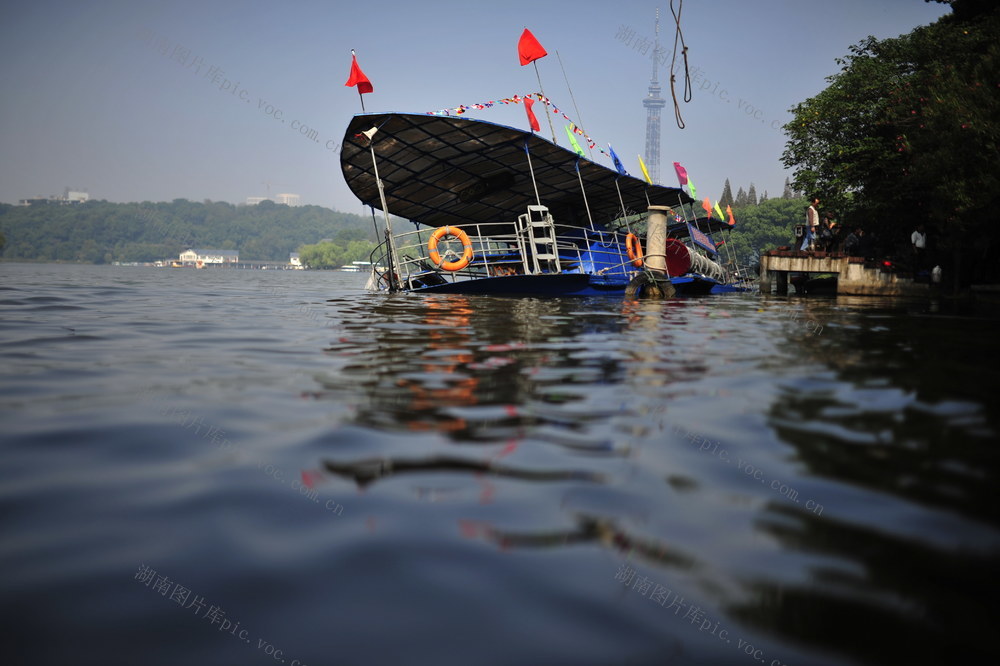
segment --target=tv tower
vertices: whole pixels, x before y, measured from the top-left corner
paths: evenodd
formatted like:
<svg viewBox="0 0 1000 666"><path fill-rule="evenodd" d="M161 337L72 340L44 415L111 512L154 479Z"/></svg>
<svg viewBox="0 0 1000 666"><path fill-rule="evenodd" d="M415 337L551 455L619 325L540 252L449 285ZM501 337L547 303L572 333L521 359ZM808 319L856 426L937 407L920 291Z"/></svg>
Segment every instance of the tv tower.
<svg viewBox="0 0 1000 666"><path fill-rule="evenodd" d="M645 159L648 164L651 179L656 184L660 184L660 110L666 106L666 100L660 97L661 88L658 81L658 69L660 49L659 40L659 8L656 12L655 35L655 42L652 59L653 63L652 76L648 90L648 94L642 101L647 110L647 118L645 148Z"/></svg>

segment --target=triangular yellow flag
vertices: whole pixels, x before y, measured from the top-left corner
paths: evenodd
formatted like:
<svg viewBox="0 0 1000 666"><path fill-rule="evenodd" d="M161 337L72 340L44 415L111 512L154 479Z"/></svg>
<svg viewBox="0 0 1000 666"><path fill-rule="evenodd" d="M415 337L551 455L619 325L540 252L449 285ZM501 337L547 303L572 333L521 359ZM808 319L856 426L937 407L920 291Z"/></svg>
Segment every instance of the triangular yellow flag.
<svg viewBox="0 0 1000 666"><path fill-rule="evenodd" d="M648 184L653 184L646 166L643 161L641 155L638 156L639 163L643 174Z"/></svg>
<svg viewBox="0 0 1000 666"><path fill-rule="evenodd" d="M718 201L717 200L714 207L714 211L718 214L720 220L725 221L726 218L723 214L722 210Z"/></svg>

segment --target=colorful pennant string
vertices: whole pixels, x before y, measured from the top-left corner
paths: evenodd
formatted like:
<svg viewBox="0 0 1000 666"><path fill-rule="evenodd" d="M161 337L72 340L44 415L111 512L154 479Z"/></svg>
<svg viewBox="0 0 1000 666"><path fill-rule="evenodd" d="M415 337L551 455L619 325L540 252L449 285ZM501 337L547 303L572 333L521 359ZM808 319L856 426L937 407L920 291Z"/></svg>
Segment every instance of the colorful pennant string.
<svg viewBox="0 0 1000 666"><path fill-rule="evenodd" d="M552 112L563 117L572 127L572 132L584 138L590 149L595 149L610 159L611 155L606 151L599 147L596 142L579 128L572 119L552 103L550 99L539 93L531 93L524 95L518 95L485 102L426 112L429 115L437 115L441 116L462 115L470 110L482 110L491 108L499 104L521 104L525 98L534 98L551 108Z"/></svg>

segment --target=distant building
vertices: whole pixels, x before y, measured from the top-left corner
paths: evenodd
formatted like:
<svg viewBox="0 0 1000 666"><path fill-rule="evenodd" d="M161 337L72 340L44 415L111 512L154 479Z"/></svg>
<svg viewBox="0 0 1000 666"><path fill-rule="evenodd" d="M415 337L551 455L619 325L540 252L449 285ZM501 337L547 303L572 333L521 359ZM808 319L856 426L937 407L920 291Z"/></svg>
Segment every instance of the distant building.
<svg viewBox="0 0 1000 666"><path fill-rule="evenodd" d="M300 206L300 195L291 193L284 193L275 195L274 202L280 204L285 204L291 207Z"/></svg>
<svg viewBox="0 0 1000 666"><path fill-rule="evenodd" d="M299 269L303 268L299 253L292 252L294 253L290 253L289 264L294 268Z"/></svg>
<svg viewBox="0 0 1000 666"><path fill-rule="evenodd" d="M51 195L47 198L40 195L34 198L20 199L17 204L23 206L38 205L66 205L82 203L89 200L89 195L86 191L74 190L66 187L62 196Z"/></svg>
<svg viewBox="0 0 1000 666"><path fill-rule="evenodd" d="M238 263L238 251L209 249L188 249L179 255L180 262L184 264L219 264Z"/></svg>
<svg viewBox="0 0 1000 666"><path fill-rule="evenodd" d="M281 193L273 196L263 197L249 197L245 200L247 205L257 205L265 201L271 201L277 204L284 204L291 207L300 206L300 195L292 193Z"/></svg>

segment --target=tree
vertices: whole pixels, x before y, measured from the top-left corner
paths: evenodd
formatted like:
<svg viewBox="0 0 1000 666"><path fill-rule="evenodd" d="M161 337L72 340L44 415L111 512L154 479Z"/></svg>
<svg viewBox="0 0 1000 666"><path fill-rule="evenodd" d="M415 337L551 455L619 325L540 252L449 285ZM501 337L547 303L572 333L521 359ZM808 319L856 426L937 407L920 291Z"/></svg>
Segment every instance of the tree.
<svg viewBox="0 0 1000 666"><path fill-rule="evenodd" d="M887 244L906 248L912 227L924 222L932 242L950 253L955 269L963 255L976 255L976 272L968 272L968 280L990 278L991 267L1000 257L1000 235L996 211L1000 205L1000 172L995 168L1000 158L1000 87L996 84L1000 76L1000 10L986 11L986 2L954 0L955 13L897 38L880 40L870 37L849 48L849 55L837 61L842 70L828 78L829 87L791 109L795 117L784 127L788 139L781 161L794 171L794 185L808 195L820 195L824 206L840 211L842 217L876 232Z"/></svg>
<svg viewBox="0 0 1000 666"><path fill-rule="evenodd" d="M298 250L302 263L310 268L317 269L335 269L355 261L368 261L375 244L366 240L353 240L345 243L328 241L301 246Z"/></svg>
<svg viewBox="0 0 1000 666"><path fill-rule="evenodd" d="M757 205L758 201L755 186L753 183L751 183L748 190L747 195L747 201L748 205Z"/></svg>
<svg viewBox="0 0 1000 666"><path fill-rule="evenodd" d="M759 200L759 203L762 203L768 200L768 194L766 189Z"/></svg>
<svg viewBox="0 0 1000 666"><path fill-rule="evenodd" d="M758 262L761 251L792 243L794 236L794 226L802 222L804 206L802 200L779 198L764 201L756 206L747 206L740 208L735 218L737 223L726 239L740 265L752 265Z"/></svg>
<svg viewBox="0 0 1000 666"><path fill-rule="evenodd" d="M791 199L795 197L795 194L793 190L788 177L787 176L784 182L784 187L783 192L781 198L786 199Z"/></svg>
<svg viewBox="0 0 1000 666"><path fill-rule="evenodd" d="M140 262L177 258L179 252L190 247L238 250L243 259L284 260L301 244L334 235L345 246L352 241L374 240L371 221L358 215L337 212L316 206L289 207L284 205L237 206L224 202L201 203L177 199L172 202L112 203L96 200L73 205L19 206L0 205L0 228L11 240L3 250L4 257L14 259L77 261L96 263L115 261Z"/></svg>
<svg viewBox="0 0 1000 666"><path fill-rule="evenodd" d="M748 198L746 193L741 186L738 190L734 203L737 206L743 206L748 205Z"/></svg>
<svg viewBox="0 0 1000 666"><path fill-rule="evenodd" d="M726 177L721 197L719 201L720 205L724 210L727 205L731 206L734 202L733 196L729 179Z"/></svg>

